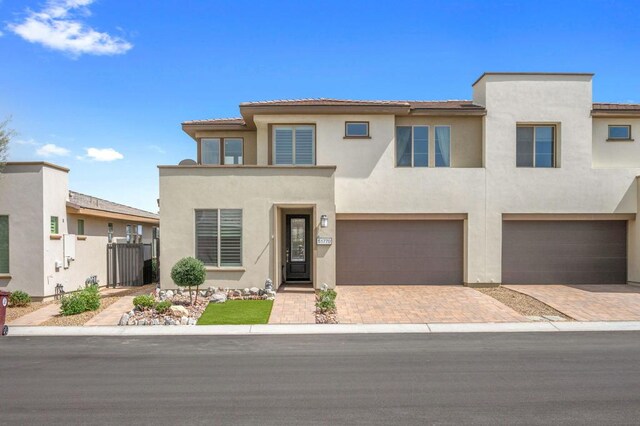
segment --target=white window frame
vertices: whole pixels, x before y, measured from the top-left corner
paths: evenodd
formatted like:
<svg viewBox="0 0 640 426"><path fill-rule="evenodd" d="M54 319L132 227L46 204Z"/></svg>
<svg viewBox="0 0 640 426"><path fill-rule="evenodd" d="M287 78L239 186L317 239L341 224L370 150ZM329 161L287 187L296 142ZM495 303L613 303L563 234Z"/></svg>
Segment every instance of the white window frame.
<svg viewBox="0 0 640 426"><path fill-rule="evenodd" d="M221 269L230 268L240 268L244 267L244 254L243 250L244 246L244 213L243 209L225 208L205 208L201 209L195 209L193 213L194 221L194 258L198 259L198 244L197 223L195 222L196 212L201 211L211 211L215 210L217 214L217 234L216 238L217 260L217 265L206 265L204 267ZM241 227L240 250L240 265L230 266L221 266L221 212L224 210L240 210L241 214Z"/></svg>
<svg viewBox="0 0 640 426"><path fill-rule="evenodd" d="M431 141L431 125L422 125L419 124L415 125L396 125L395 142L395 168L428 168L433 167L430 165L431 161L430 149ZM398 152L397 129L399 127L411 127L411 150L411 166L404 166L398 165ZM427 130L427 166L415 166L414 157L414 127L425 127Z"/></svg>
<svg viewBox="0 0 640 426"><path fill-rule="evenodd" d="M313 124L296 124L292 125L272 125L272 165L296 167L311 167L316 166L316 126ZM296 128L303 128L305 127L311 128L313 133L312 150L312 164L295 164L296 152ZM276 164L277 153L276 134L277 129L292 129L292 164Z"/></svg>

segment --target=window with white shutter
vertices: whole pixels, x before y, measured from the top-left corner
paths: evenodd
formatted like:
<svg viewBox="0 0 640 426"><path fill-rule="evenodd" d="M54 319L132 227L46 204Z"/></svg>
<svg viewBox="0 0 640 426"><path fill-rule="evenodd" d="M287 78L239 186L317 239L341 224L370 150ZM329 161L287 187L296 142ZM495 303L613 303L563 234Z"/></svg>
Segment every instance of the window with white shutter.
<svg viewBox="0 0 640 426"><path fill-rule="evenodd" d="M210 210L196 210L196 257L208 266L221 267L238 266L242 266L242 209L212 209Z"/></svg>
<svg viewBox="0 0 640 426"><path fill-rule="evenodd" d="M276 165L315 165L315 130L314 126L304 125L299 126L274 126L274 133L273 154L274 159L273 163Z"/></svg>

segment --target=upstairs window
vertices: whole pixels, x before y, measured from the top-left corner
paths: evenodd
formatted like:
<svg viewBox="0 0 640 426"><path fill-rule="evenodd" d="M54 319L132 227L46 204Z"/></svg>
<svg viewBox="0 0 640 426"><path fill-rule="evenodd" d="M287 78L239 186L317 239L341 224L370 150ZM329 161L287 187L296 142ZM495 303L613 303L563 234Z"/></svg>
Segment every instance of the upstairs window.
<svg viewBox="0 0 640 426"><path fill-rule="evenodd" d="M113 225L113 223L108 223L108 243L112 243L113 239L114 230Z"/></svg>
<svg viewBox="0 0 640 426"><path fill-rule="evenodd" d="M273 164L278 165L307 166L306 165L315 165L315 130L314 126L304 125L298 126L274 126L273 135Z"/></svg>
<svg viewBox="0 0 640 426"><path fill-rule="evenodd" d="M435 126L435 167L450 167L450 158L451 136L451 130L450 126Z"/></svg>
<svg viewBox="0 0 640 426"><path fill-rule="evenodd" d="M81 236L85 234L84 221L83 219L78 219L77 222L77 235L79 235Z"/></svg>
<svg viewBox="0 0 640 426"><path fill-rule="evenodd" d="M53 234L58 234L59 232L59 228L58 217L56 216L51 216L50 221L50 233Z"/></svg>
<svg viewBox="0 0 640 426"><path fill-rule="evenodd" d="M369 138L369 122L345 122L345 138Z"/></svg>
<svg viewBox="0 0 640 426"><path fill-rule="evenodd" d="M428 167L429 126L398 126L396 130L396 167Z"/></svg>
<svg viewBox="0 0 640 426"><path fill-rule="evenodd" d="M243 138L201 138L201 164L216 165L224 164L225 165L239 165L243 164Z"/></svg>
<svg viewBox="0 0 640 426"><path fill-rule="evenodd" d="M516 149L516 167L552 168L556 166L556 160L555 156L556 150L556 130L555 126L517 126Z"/></svg>
<svg viewBox="0 0 640 426"><path fill-rule="evenodd" d="M132 241L132 225L128 224L127 224L125 229L126 229L125 233L126 237L126 241L127 243L131 243Z"/></svg>
<svg viewBox="0 0 640 426"><path fill-rule="evenodd" d="M631 125L608 125L608 141L632 141L631 136Z"/></svg>

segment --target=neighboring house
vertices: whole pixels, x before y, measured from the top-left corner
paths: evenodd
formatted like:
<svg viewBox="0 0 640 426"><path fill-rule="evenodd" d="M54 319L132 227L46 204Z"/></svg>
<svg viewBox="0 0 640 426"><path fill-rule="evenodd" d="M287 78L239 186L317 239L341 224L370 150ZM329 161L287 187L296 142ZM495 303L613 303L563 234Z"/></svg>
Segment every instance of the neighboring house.
<svg viewBox="0 0 640 426"><path fill-rule="evenodd" d="M186 121L181 127L197 144L197 165L159 166L161 219L163 224L162 265L172 265L183 256L195 256L206 262L208 283L226 287L261 287L269 277L278 285L284 282L306 282L314 285L395 284L616 283L640 282L640 229L637 225L638 200L636 175L640 174L640 142L633 139L640 130L640 105L592 103L592 73L484 73L473 85L472 101L365 101L322 99L282 100L240 104L241 118ZM168 267L161 270L163 287L173 287ZM429 93L427 87L417 89L417 94Z"/></svg>
<svg viewBox="0 0 640 426"><path fill-rule="evenodd" d="M69 169L45 162L25 162L21 163L8 163L0 175L0 289L9 291L24 290L37 300L54 296L56 284L62 284L65 291L75 290L84 285L86 278L96 275L101 285L106 285L107 249L108 242L151 242L154 230L159 224L158 215L68 190L68 175Z"/></svg>

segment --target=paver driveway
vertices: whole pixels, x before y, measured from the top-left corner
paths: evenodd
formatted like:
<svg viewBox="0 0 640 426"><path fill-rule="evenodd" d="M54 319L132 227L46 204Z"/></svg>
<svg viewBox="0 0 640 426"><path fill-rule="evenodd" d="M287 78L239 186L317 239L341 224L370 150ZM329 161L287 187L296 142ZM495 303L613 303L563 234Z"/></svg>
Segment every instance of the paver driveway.
<svg viewBox="0 0 640 426"><path fill-rule="evenodd" d="M531 296L562 312L578 321L606 321L629 320L640 320L640 287L628 285L502 285L508 288Z"/></svg>
<svg viewBox="0 0 640 426"><path fill-rule="evenodd" d="M337 286L337 299L338 319L340 323L416 323L439 322L518 322L528 320L515 311L492 298L471 288L460 285L425 286L392 285L394 286Z"/></svg>

